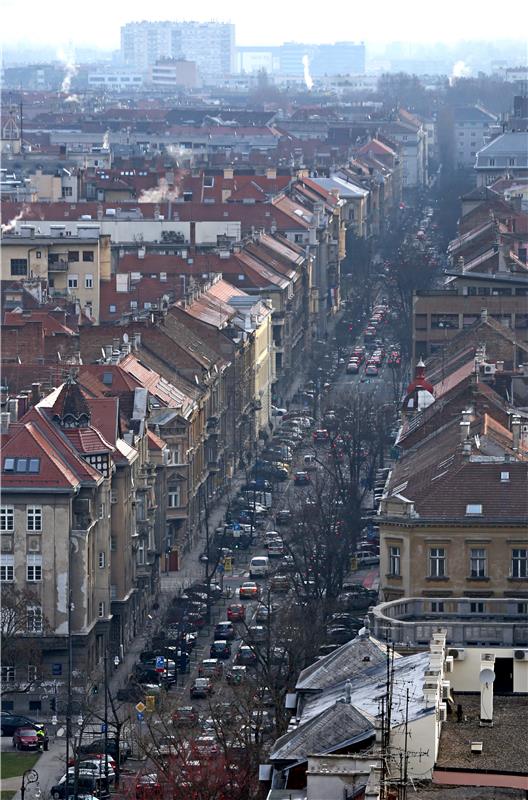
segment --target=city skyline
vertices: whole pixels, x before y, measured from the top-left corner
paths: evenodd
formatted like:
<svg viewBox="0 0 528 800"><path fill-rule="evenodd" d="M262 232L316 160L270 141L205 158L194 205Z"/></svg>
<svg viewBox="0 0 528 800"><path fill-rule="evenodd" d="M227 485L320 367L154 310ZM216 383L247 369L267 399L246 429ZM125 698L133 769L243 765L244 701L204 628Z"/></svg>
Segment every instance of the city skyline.
<svg viewBox="0 0 528 800"><path fill-rule="evenodd" d="M223 6L223 15L219 18L217 5L207 0L197 10L175 14L172 5L163 0L157 6L156 20L183 20L231 22L236 25L236 46L274 46L289 41L308 43L332 43L338 41L364 41L373 45L394 42L455 44L459 42L485 41L494 42L503 39L523 41L525 27L521 24L512 28L511 18L521 20L527 17L523 0L511 0L509 15L490 16L477 13L481 7L473 0L462 5L449 0L442 4L442 14L433 20L424 17L423 8L416 0L406 0L405 9L382 0L373 26L370 14L361 15L349 8L334 16L305 13L300 19L294 8L290 10L274 0L267 4L267 18L261 18L256 26L254 16L240 0L231 0ZM120 8L110 8L99 0L93 0L90 16L83 20L82 29L76 30L69 26L57 26L57 19L68 19L71 14L71 6L60 0L53 3L54 14L50 16L49 7L28 0L22 45L37 46L94 46L106 49L118 49L121 26L129 22L145 20L144 7L135 0ZM0 41L10 48L18 42L11 29L6 25ZM14 0L4 0L4 19L14 18L17 10Z"/></svg>

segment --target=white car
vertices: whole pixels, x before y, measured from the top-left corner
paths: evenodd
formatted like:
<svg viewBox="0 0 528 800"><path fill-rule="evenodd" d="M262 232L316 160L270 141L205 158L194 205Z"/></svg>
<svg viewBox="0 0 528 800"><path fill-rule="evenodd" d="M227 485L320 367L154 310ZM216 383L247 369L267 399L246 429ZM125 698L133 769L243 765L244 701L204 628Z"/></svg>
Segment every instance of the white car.
<svg viewBox="0 0 528 800"><path fill-rule="evenodd" d="M288 413L287 409L278 407L272 406L272 412L271 410L272 416L278 417L281 417Z"/></svg>

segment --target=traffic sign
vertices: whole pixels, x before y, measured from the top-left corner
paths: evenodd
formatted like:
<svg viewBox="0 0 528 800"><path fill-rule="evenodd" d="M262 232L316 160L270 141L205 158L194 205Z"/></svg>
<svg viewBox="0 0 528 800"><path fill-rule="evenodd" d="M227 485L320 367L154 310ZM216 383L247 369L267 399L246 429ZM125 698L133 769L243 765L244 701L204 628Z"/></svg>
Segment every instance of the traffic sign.
<svg viewBox="0 0 528 800"><path fill-rule="evenodd" d="M232 530L235 531L240 531L241 529L241 525L238 523L233 523L232 526Z"/></svg>
<svg viewBox="0 0 528 800"><path fill-rule="evenodd" d="M146 707L146 706L143 702L139 701L136 705L135 707L137 712L139 713L143 713L145 711Z"/></svg>
<svg viewBox="0 0 528 800"><path fill-rule="evenodd" d="M224 570L227 572L232 572L232 559L233 558L225 556L227 557L224 557Z"/></svg>
<svg viewBox="0 0 528 800"><path fill-rule="evenodd" d="M164 656L156 656L156 658L155 667L156 671L161 673L165 671L165 660Z"/></svg>
<svg viewBox="0 0 528 800"><path fill-rule="evenodd" d="M137 715L137 719L140 723L141 722L144 720L144 715L142 712L138 712Z"/></svg>
<svg viewBox="0 0 528 800"><path fill-rule="evenodd" d="M101 727L101 733L105 733L107 729L107 725L105 723L101 723L100 729Z"/></svg>

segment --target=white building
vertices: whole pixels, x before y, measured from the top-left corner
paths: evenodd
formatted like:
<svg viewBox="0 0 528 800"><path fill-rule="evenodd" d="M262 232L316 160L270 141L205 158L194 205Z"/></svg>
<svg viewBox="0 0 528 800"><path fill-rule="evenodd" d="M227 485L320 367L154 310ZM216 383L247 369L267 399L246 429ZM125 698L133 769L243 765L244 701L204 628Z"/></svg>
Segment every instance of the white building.
<svg viewBox="0 0 528 800"><path fill-rule="evenodd" d="M107 67L88 74L88 87L91 89L102 89L108 91L133 91L142 88L144 84L144 74L138 71L131 71L127 69L119 69Z"/></svg>
<svg viewBox="0 0 528 800"><path fill-rule="evenodd" d="M455 108L453 112L454 124L454 153L456 168L470 168L474 166L477 152L481 149L489 138L489 128L497 122L497 117L482 107L477 105Z"/></svg>
<svg viewBox="0 0 528 800"><path fill-rule="evenodd" d="M151 22L144 21L128 23L121 28L121 54L125 63L132 66L137 70L146 70L160 60L170 58L181 58L196 62L201 74L205 77L227 75L234 71L235 61L235 28L233 24L213 22L177 22L165 21Z"/></svg>

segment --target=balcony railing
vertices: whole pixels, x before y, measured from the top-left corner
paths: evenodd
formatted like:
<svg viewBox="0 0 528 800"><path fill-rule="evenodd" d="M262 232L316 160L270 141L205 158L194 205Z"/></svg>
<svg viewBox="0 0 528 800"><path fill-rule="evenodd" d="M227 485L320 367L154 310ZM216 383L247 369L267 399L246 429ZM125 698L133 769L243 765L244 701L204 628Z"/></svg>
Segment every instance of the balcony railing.
<svg viewBox="0 0 528 800"><path fill-rule="evenodd" d="M48 272L64 272L68 271L69 267L69 261L62 259L58 259L60 260L54 262L48 261Z"/></svg>

